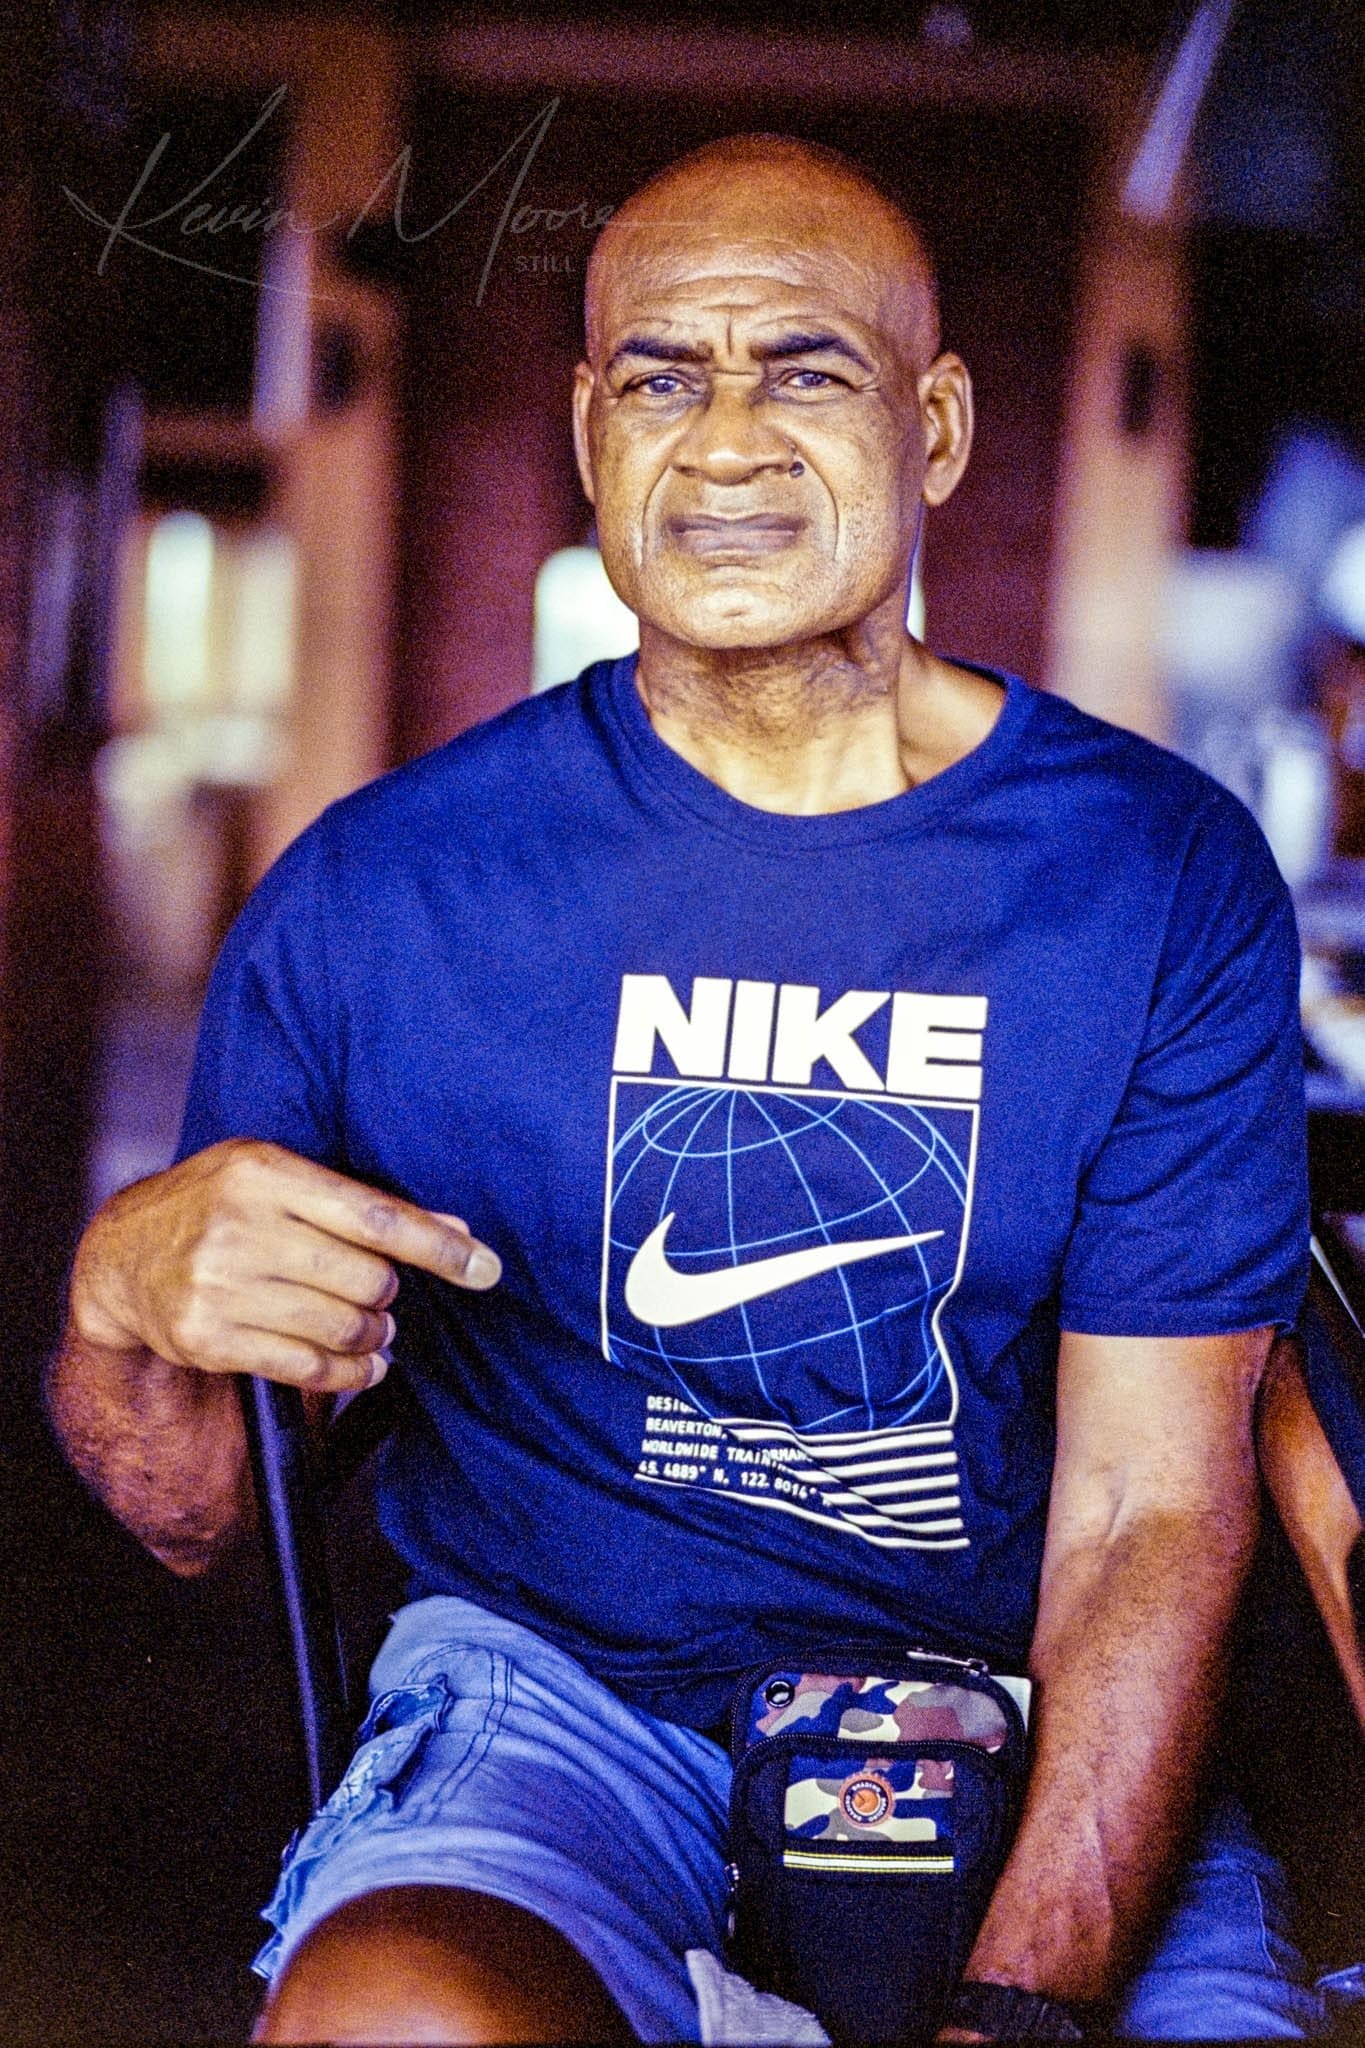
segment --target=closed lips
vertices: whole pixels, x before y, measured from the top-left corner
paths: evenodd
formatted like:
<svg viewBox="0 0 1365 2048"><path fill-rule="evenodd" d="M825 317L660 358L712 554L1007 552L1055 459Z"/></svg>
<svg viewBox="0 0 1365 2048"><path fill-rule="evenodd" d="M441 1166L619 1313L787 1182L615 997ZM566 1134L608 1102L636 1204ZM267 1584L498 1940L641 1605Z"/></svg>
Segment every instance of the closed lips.
<svg viewBox="0 0 1365 2048"><path fill-rule="evenodd" d="M772 552L789 545L805 523L796 517L771 514L722 517L699 514L673 518L668 523L668 531L680 544L699 554Z"/></svg>

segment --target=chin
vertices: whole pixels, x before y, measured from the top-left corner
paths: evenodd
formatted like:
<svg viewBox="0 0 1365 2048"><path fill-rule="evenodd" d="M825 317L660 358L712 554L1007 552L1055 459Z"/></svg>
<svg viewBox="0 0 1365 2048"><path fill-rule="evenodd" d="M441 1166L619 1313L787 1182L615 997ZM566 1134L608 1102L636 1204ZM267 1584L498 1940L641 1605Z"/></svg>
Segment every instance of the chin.
<svg viewBox="0 0 1365 2048"><path fill-rule="evenodd" d="M674 639L691 646L718 651L743 648L766 649L810 640L837 628L823 612L812 607L807 592L804 603L789 595L778 598L767 592L764 596L734 590L710 592L681 603L675 601L642 610L641 615Z"/></svg>
<svg viewBox="0 0 1365 2048"><path fill-rule="evenodd" d="M803 641L815 636L812 630L793 622L767 619L736 618L730 619L686 620L668 628L672 637L696 648L715 651L774 648Z"/></svg>

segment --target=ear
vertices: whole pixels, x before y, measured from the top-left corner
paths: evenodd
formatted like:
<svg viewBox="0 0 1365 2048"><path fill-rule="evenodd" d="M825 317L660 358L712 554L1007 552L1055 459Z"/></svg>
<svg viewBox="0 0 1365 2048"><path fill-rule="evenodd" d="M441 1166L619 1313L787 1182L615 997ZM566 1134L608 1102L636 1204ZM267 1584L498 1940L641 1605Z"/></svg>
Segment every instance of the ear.
<svg viewBox="0 0 1365 2048"><path fill-rule="evenodd" d="M944 502L955 488L967 466L973 436L973 406L971 380L965 364L954 353L941 354L918 379L917 388L926 437L926 469L922 493L925 503L933 507Z"/></svg>
<svg viewBox="0 0 1365 2048"><path fill-rule="evenodd" d="M596 494L593 473L588 418L595 385L594 373L586 362L581 362L576 366L572 406L574 451L579 475L584 493L589 503L596 506Z"/></svg>

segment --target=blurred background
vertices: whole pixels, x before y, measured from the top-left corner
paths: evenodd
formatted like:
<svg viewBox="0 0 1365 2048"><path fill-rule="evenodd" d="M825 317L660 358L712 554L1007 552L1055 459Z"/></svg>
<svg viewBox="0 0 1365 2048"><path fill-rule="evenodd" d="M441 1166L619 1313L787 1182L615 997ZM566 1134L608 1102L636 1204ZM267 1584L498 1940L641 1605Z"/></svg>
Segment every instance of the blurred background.
<svg viewBox="0 0 1365 2048"><path fill-rule="evenodd" d="M9 2039L232 2037L250 2023L253 1914L290 1823L298 1767L259 1558L207 1586L173 1584L89 1502L49 1448L36 1392L81 1221L108 1192L169 1159L206 975L224 930L268 862L329 800L635 637L603 577L566 430L585 262L596 226L657 166L713 134L767 127L834 143L870 165L923 220L942 271L945 337L975 374L979 441L965 485L928 523L913 601L938 650L1003 666L1190 755L1251 804L1296 895L1305 948L1304 1011L1316 1145L1357 1155L1365 1086L1365 65L1358 12L1342 0L966 0L879 10L795 0L694 0L643 11L621 4L208 5L56 0L5 14L0 257L0 1208L10 1356L0 1383L0 1515L9 1561L0 1616L12 1677L0 1718L10 1809L0 1825L0 2021ZM1304 1828L1301 1785L1278 1808L1321 1966L1358 1954L1361 1911L1332 1825ZM1319 1654L1309 1623L1277 1652L1287 1673Z"/></svg>

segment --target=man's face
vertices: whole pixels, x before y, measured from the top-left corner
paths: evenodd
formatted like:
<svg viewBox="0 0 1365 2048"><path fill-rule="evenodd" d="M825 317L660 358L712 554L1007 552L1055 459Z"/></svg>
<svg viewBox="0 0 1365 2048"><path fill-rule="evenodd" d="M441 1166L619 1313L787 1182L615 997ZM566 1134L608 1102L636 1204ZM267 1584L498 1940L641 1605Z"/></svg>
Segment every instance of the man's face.
<svg viewBox="0 0 1365 2048"><path fill-rule="evenodd" d="M590 363L579 368L575 435L585 488L595 505L604 564L620 596L646 623L685 643L712 649L778 646L840 631L905 591L921 510L941 433L933 399L949 357L930 368L919 281L887 260L884 236L859 249L857 228L830 208L778 206L770 227L725 206L711 222L702 203L677 209L683 219L617 228L591 311Z"/></svg>

